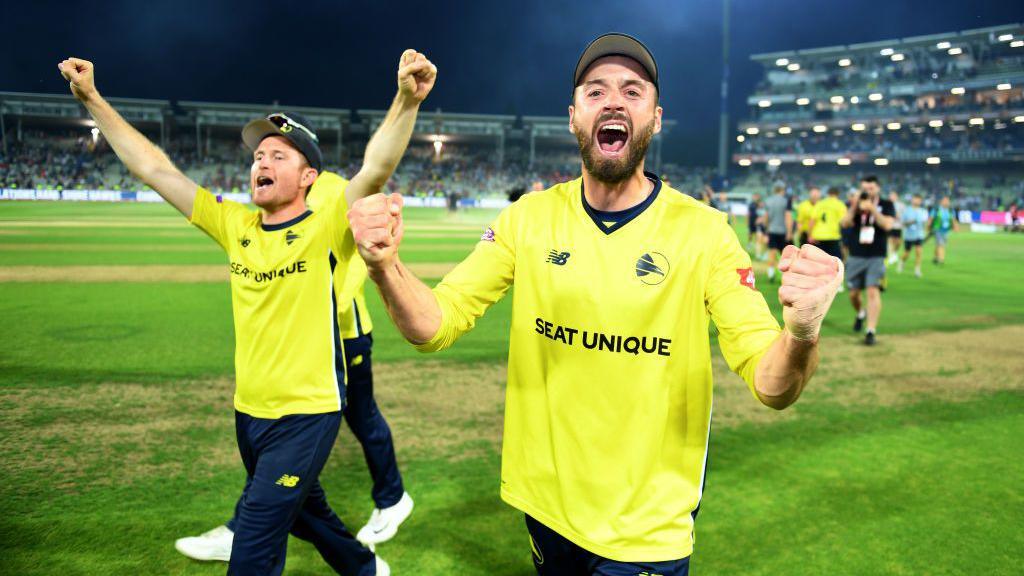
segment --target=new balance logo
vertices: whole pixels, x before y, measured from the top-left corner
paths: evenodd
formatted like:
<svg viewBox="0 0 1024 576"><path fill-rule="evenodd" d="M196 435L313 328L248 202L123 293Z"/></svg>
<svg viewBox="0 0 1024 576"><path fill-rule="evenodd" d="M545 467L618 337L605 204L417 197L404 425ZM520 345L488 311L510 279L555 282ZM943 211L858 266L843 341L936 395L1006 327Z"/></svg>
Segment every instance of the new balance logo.
<svg viewBox="0 0 1024 576"><path fill-rule="evenodd" d="M567 262L570 256L570 252L559 252L556 250L551 250L549 253L546 261L560 266L564 266Z"/></svg>
<svg viewBox="0 0 1024 576"><path fill-rule="evenodd" d="M291 488L295 487L300 479L299 477L286 474L283 474L274 484L285 487Z"/></svg>
<svg viewBox="0 0 1024 576"><path fill-rule="evenodd" d="M247 238L242 238L240 241L241 247L245 248L249 246L251 242L251 240Z"/></svg>

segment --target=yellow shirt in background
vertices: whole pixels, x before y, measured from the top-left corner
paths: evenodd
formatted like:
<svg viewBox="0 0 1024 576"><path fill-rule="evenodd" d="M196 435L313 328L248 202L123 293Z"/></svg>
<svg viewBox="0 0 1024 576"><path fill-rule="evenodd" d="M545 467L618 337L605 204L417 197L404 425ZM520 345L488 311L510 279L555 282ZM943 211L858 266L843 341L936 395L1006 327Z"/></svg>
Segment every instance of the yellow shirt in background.
<svg viewBox="0 0 1024 576"><path fill-rule="evenodd" d="M841 236L840 223L847 211L847 206L836 198L829 196L816 203L811 217L814 222L812 236L815 241L826 241L839 240Z"/></svg>
<svg viewBox="0 0 1024 576"><path fill-rule="evenodd" d="M810 200L805 200L798 204L796 211L797 212L796 216L798 233L806 233L809 229L815 204L811 204Z"/></svg>
<svg viewBox="0 0 1024 576"><path fill-rule="evenodd" d="M341 338L346 339L356 338L371 332L373 327L366 303L364 287L367 279L367 270L362 257L347 258L346 285L337 285L335 290L338 298L339 324L341 328ZM324 172L318 176L306 199L309 207L315 211L320 203L332 201L335 197L344 195L349 181L331 172ZM342 292L349 295L342 297Z"/></svg>

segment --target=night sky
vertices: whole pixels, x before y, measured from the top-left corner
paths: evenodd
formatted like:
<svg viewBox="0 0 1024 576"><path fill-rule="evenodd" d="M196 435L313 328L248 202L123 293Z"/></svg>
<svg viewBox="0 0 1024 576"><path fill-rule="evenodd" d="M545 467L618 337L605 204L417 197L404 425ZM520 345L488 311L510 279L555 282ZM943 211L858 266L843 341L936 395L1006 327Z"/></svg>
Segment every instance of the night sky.
<svg viewBox="0 0 1024 576"><path fill-rule="evenodd" d="M232 2L177 0L71 1L3 0L0 40L0 90L53 93L67 92L55 64L71 54L96 62L98 88L106 96L235 102L279 102L296 105L385 109L394 93L397 58L409 46L424 52L439 66L438 84L424 106L458 112L565 115L571 88L570 74L579 54L590 38L611 30L633 34L647 43L660 64L664 116L680 122L666 143L665 160L707 166L716 163L721 69L721 5L719 1L672 2L649 0L569 2L523 0L511 2L475 1ZM1024 21L1024 2L1017 0L896 0L867 2L826 0L732 0L730 111L732 122L747 115L745 100L759 78L761 68L748 60L753 53L862 42L944 32Z"/></svg>

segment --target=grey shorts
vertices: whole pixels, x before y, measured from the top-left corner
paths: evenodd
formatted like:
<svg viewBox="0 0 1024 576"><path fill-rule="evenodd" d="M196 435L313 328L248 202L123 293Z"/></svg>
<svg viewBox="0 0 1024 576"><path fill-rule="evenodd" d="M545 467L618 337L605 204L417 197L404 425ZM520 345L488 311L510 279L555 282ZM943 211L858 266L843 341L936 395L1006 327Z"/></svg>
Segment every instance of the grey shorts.
<svg viewBox="0 0 1024 576"><path fill-rule="evenodd" d="M934 235L935 241L937 246L944 246L947 244L948 236L948 231L939 230L935 230Z"/></svg>
<svg viewBox="0 0 1024 576"><path fill-rule="evenodd" d="M880 286L881 282L885 276L885 268L884 257L865 257L849 256L845 264L845 275L848 289L857 290L872 286Z"/></svg>

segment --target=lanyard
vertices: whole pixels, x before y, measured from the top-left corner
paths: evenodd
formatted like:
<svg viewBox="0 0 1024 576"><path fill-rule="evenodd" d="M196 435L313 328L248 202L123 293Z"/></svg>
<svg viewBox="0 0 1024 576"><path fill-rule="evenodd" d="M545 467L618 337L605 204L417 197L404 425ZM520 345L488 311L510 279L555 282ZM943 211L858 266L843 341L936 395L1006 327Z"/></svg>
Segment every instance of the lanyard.
<svg viewBox="0 0 1024 576"><path fill-rule="evenodd" d="M874 214L861 213L860 217L861 219L861 227L868 226L874 226L875 219Z"/></svg>

